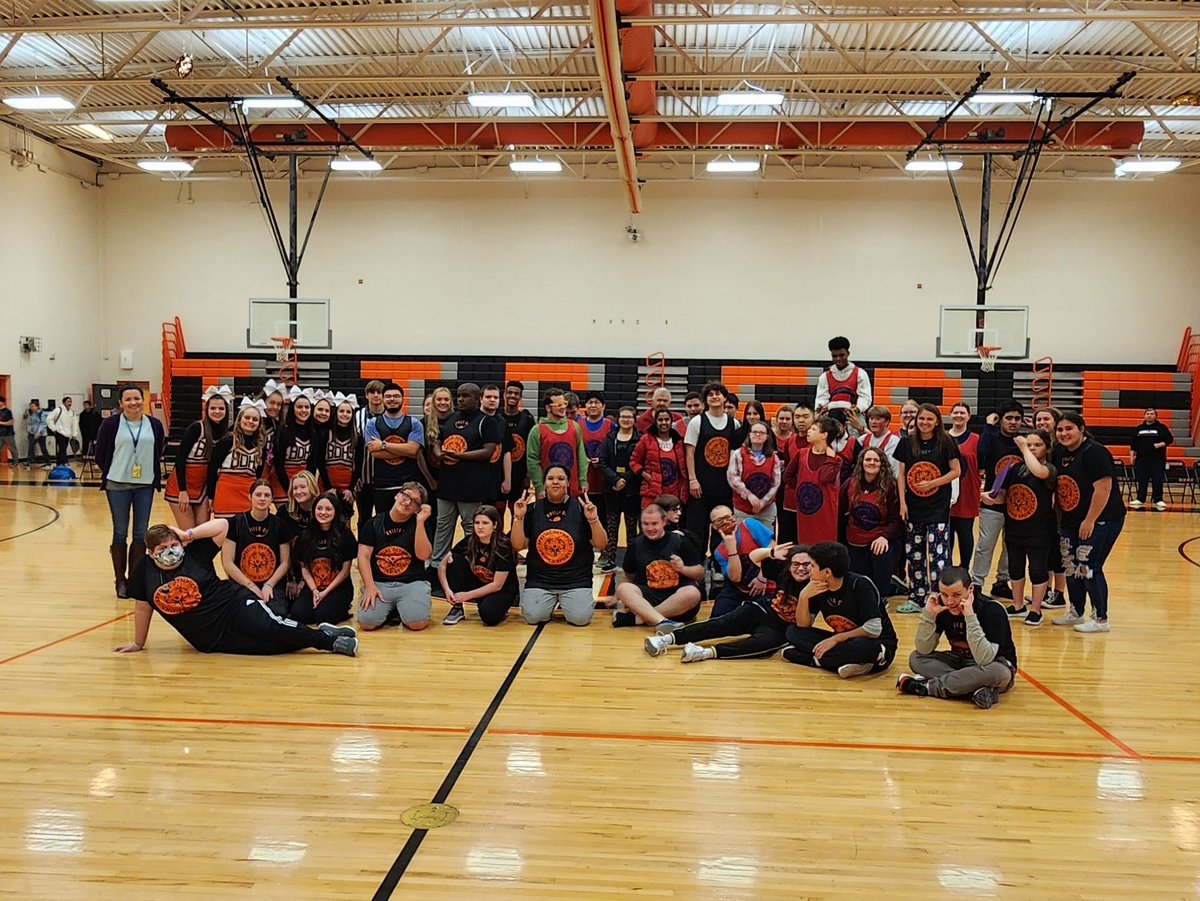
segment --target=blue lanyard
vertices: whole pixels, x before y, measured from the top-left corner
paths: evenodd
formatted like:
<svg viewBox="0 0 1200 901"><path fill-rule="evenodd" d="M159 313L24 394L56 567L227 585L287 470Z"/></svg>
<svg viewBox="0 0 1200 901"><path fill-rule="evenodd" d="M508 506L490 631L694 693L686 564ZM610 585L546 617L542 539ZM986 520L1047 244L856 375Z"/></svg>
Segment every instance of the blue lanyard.
<svg viewBox="0 0 1200 901"><path fill-rule="evenodd" d="M136 455L138 444L142 435L142 432L145 420L144 416L139 422L139 427L136 437L134 434L132 429L129 425L128 420L122 417L124 423L130 435L132 441L135 454Z"/></svg>

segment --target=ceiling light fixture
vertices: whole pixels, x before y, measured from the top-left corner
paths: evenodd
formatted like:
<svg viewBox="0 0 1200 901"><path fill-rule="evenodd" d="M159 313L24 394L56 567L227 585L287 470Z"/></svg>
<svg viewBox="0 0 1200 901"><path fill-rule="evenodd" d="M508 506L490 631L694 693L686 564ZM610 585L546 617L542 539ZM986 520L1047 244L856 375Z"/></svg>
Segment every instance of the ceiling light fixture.
<svg viewBox="0 0 1200 901"><path fill-rule="evenodd" d="M300 108L305 105L301 99L284 95L266 95L262 96L240 98L236 102L240 104L243 109L293 109Z"/></svg>
<svg viewBox="0 0 1200 901"><path fill-rule="evenodd" d="M974 95L969 99L969 103L990 105L1007 103L1018 104L1034 103L1039 99L1039 95L1027 92L1018 93L990 92L982 92Z"/></svg>
<svg viewBox="0 0 1200 901"><path fill-rule="evenodd" d="M720 93L717 99L717 106L734 106L741 107L764 106L778 106L784 102L785 96L782 92L750 90L739 90Z"/></svg>
<svg viewBox="0 0 1200 901"><path fill-rule="evenodd" d="M962 160L911 160L905 164L905 170L911 172L951 172L956 171L962 168L963 164Z"/></svg>
<svg viewBox="0 0 1200 901"><path fill-rule="evenodd" d="M761 163L757 160L738 160L730 158L728 159L718 159L710 160L706 165L706 171L710 173L754 173L759 171Z"/></svg>
<svg viewBox="0 0 1200 901"><path fill-rule="evenodd" d="M3 103L14 109L25 111L64 111L74 109L76 105L71 101L59 95L18 95L5 97Z"/></svg>
<svg viewBox="0 0 1200 901"><path fill-rule="evenodd" d="M562 163L557 160L545 160L536 159L532 160L514 160L509 163L510 171L517 173L558 173L562 171Z"/></svg>
<svg viewBox="0 0 1200 901"><path fill-rule="evenodd" d="M1118 161L1115 166L1114 174L1118 177L1127 174L1165 173L1173 171L1181 165L1181 161L1177 159L1135 159Z"/></svg>
<svg viewBox="0 0 1200 901"><path fill-rule="evenodd" d="M362 172L377 172L382 170L382 165L374 159L357 159L335 158L330 161L329 168L335 171Z"/></svg>
<svg viewBox="0 0 1200 901"><path fill-rule="evenodd" d="M193 164L185 160L159 159L138 160L137 166L145 171L163 173L185 173L190 172L194 169Z"/></svg>
<svg viewBox="0 0 1200 901"><path fill-rule="evenodd" d="M532 94L522 92L514 93L503 92L497 93L478 92L469 94L467 99L470 105L477 108L530 108L534 106L534 99Z"/></svg>

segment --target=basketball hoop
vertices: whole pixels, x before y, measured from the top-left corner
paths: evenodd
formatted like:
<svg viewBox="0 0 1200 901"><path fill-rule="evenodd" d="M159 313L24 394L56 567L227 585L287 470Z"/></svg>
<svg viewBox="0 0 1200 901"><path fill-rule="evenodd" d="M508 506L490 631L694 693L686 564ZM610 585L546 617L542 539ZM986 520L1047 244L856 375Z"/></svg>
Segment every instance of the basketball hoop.
<svg viewBox="0 0 1200 901"><path fill-rule="evenodd" d="M986 372L994 372L997 358L1002 347L981 345L977 349L978 354L981 361L981 371Z"/></svg>
<svg viewBox="0 0 1200 901"><path fill-rule="evenodd" d="M294 339L290 337L272 337L270 340L276 344L275 357L277 362L282 363L288 362L291 358L294 345Z"/></svg>

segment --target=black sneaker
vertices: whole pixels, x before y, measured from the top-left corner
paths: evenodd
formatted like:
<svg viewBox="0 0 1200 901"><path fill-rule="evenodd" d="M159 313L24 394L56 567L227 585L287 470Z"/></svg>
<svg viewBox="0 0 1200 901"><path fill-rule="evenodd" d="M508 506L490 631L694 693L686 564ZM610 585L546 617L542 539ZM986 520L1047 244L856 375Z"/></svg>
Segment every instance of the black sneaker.
<svg viewBox="0 0 1200 901"><path fill-rule="evenodd" d="M340 654L351 657L356 656L359 642L356 637L343 635L336 638L330 653Z"/></svg>
<svg viewBox="0 0 1200 901"><path fill-rule="evenodd" d="M993 585L989 593L993 598L1002 598L1008 600L1012 600L1013 596L1011 588L1008 582L1004 581L996 581Z"/></svg>
<svg viewBox="0 0 1200 901"><path fill-rule="evenodd" d="M972 695L972 700L975 705L981 709L988 709L995 705L999 700L1000 694L997 689L990 687L983 687L976 690Z"/></svg>
<svg viewBox="0 0 1200 901"><path fill-rule="evenodd" d="M1011 619L1023 619L1027 617L1028 612L1024 607L1018 608L1010 604L1005 607L1006 616Z"/></svg>
<svg viewBox="0 0 1200 901"><path fill-rule="evenodd" d="M1031 627L1037 627L1043 625L1043 614L1039 611L1029 611L1024 620L1024 625Z"/></svg>
<svg viewBox="0 0 1200 901"><path fill-rule="evenodd" d="M899 693L916 696L928 697L928 690L925 684L925 678L920 676L905 673L899 676L896 683L896 688Z"/></svg>
<svg viewBox="0 0 1200 901"><path fill-rule="evenodd" d="M451 605L442 622L443 626L452 626L462 622L465 618L465 611L463 605Z"/></svg>
<svg viewBox="0 0 1200 901"><path fill-rule="evenodd" d="M356 630L348 626L338 626L334 624L326 623L322 623L317 626L318 630L326 634L336 637L356 637Z"/></svg>
<svg viewBox="0 0 1200 901"><path fill-rule="evenodd" d="M615 611L613 615L612 624L613 628L631 627L637 625L637 618L632 612L626 611Z"/></svg>
<svg viewBox="0 0 1200 901"><path fill-rule="evenodd" d="M1065 597L1056 590L1049 590L1046 596L1042 603L1042 608L1057 609L1065 608L1067 604Z"/></svg>

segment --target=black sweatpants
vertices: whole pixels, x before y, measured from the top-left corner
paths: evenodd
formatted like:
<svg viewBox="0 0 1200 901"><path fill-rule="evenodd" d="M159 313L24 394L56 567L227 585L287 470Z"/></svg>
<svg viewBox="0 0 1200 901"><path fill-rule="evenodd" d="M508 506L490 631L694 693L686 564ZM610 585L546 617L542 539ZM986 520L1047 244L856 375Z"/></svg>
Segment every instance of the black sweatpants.
<svg viewBox="0 0 1200 901"><path fill-rule="evenodd" d="M861 637L842 642L826 652L818 662L811 654L816 645L835 634L828 630L811 627L790 626L786 633L787 641L796 648L802 659L795 662L836 672L840 666L848 664L873 664L873 672L879 672L888 668L894 659L897 649L896 643L885 645L878 639Z"/></svg>
<svg viewBox="0 0 1200 901"><path fill-rule="evenodd" d="M974 517L960 517L950 516L950 544L949 559L953 561L953 551L956 546L959 550L959 565L970 568L974 552Z"/></svg>
<svg viewBox="0 0 1200 901"><path fill-rule="evenodd" d="M516 584L517 576L515 572L510 572L501 591L490 594L473 602L477 607L480 619L485 626L494 626L503 622L518 595ZM479 581L472 573L467 560L460 555L452 554L446 569L446 579L453 592L476 590L479 586Z"/></svg>
<svg viewBox="0 0 1200 901"><path fill-rule="evenodd" d="M788 644L785 635L786 624L773 613L767 611L756 603L748 603L741 605L729 613L685 626L673 632L676 645L720 638L745 635L744 639L715 646L716 657L720 659L751 658L770 657Z"/></svg>
<svg viewBox="0 0 1200 901"><path fill-rule="evenodd" d="M360 528L373 517L374 513L378 512L375 489L372 484L365 484L355 494L356 507L358 516L358 527Z"/></svg>
<svg viewBox="0 0 1200 901"><path fill-rule="evenodd" d="M333 648L335 636L299 624L292 620L285 620L272 613L257 599L247 598L242 605L235 608L226 632L207 653L223 653L245 655L277 655L310 648L329 651Z"/></svg>
<svg viewBox="0 0 1200 901"><path fill-rule="evenodd" d="M312 593L305 583L295 600L288 605L288 618L303 624L332 623L340 623L350 618L350 611L354 590L351 578L348 577L314 607Z"/></svg>
<svg viewBox="0 0 1200 901"><path fill-rule="evenodd" d="M870 579L879 592L881 599L885 599L892 595L891 577L895 569L895 557L904 555L898 554L898 542L889 542L889 549L885 554L875 555L870 546L861 546L847 545L850 561L850 571L865 576ZM903 549L901 544L899 550Z"/></svg>
<svg viewBox="0 0 1200 901"><path fill-rule="evenodd" d="M707 548L710 553L715 549L719 540L716 532L711 528L710 517L711 512L715 507L724 505L732 508L732 493L719 496L704 492L700 498L688 497L685 509L685 529L692 537L698 547Z"/></svg>

